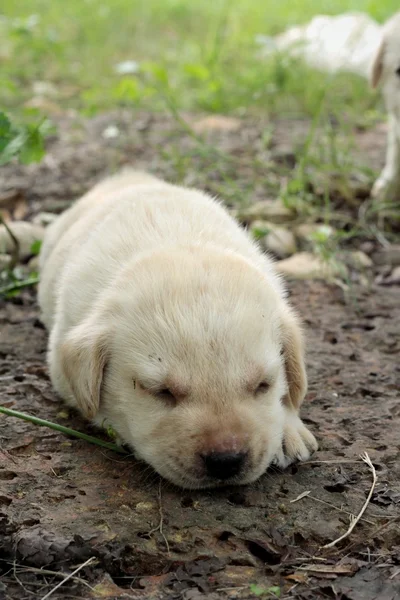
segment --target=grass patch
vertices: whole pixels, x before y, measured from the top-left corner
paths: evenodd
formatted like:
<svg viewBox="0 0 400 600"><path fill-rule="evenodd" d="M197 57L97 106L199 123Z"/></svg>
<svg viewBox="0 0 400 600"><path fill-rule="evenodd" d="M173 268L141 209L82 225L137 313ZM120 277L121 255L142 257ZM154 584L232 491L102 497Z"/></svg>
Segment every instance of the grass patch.
<svg viewBox="0 0 400 600"><path fill-rule="evenodd" d="M254 189L262 187L267 197L278 197L304 221L332 224L339 233L328 240L316 240L317 249L332 255L352 238L364 236L380 239L382 230L392 239L398 228L395 206L368 202L360 220L358 211L361 196L354 192L355 187L369 187L376 173L355 162L352 141L355 126L368 127L383 117L379 95L371 92L365 79L349 74L327 75L308 68L300 61L283 56L261 59L258 55L257 36L278 34L289 26L306 22L317 13L336 14L347 11L365 11L381 22L398 9L397 1L299 0L277 4L271 0L217 0L212 3L199 0L115 0L111 3L94 0L73 0L63 3L46 0L25 0L24 4L3 0L0 18L0 104L13 113L33 112L51 117L52 111L74 108L87 115L124 106L132 111L132 120L137 109L168 112L177 124L176 144L161 145L157 152L171 165L172 179L178 183L190 179L196 166L201 174L200 188L207 179L211 192L220 195L231 206L246 205L254 199ZM295 166L284 170L273 158L266 164L267 150L260 159L248 148L237 157L206 144L185 122L185 111L229 114L240 117L249 115L269 119L273 129L273 119L304 118L310 125L306 141L299 144L293 134ZM185 133L190 135L194 144L182 151L180 140ZM253 176L245 181L239 173L244 164ZM265 144L267 148L272 131L265 129ZM33 150L42 150L33 138ZM25 284L17 282L12 294ZM40 115L35 115L34 121L40 124ZM213 179L216 164L219 177Z"/></svg>
<svg viewBox="0 0 400 600"><path fill-rule="evenodd" d="M10 109L22 106L34 97L42 94L57 105L73 107L90 113L117 106L144 107L153 110L159 110L172 103L177 109L240 114L259 111L273 115L295 113L314 115L321 91L329 87L325 102L328 109L336 112L344 107L351 112L354 105L358 113L374 104L374 96L365 93L366 83L355 76L328 77L308 69L299 62L276 57L268 61L257 58L256 34L274 35L290 25L305 22L317 13L335 14L348 10L364 10L381 21L399 8L395 0L380 3L366 0L349 1L345 0L306 0L276 4L270 0L217 0L211 3L200 0L151 0L145 3L138 0L114 0L111 4L97 0L72 0L66 4L49 0L25 0L23 4L5 0L2 4L3 17L0 22L0 54L2 61L0 104ZM137 72L132 72L132 61L138 65ZM39 85L44 79L48 88Z"/></svg>

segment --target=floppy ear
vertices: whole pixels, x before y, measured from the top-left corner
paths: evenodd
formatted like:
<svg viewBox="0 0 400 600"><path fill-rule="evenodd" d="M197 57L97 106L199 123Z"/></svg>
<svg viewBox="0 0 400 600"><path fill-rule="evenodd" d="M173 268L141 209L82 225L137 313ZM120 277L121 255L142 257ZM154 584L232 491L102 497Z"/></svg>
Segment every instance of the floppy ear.
<svg viewBox="0 0 400 600"><path fill-rule="evenodd" d="M298 320L294 312L287 307L283 315L282 326L283 351L288 391L283 401L286 406L297 411L302 403L307 390L307 378L305 366L305 358L303 336Z"/></svg>
<svg viewBox="0 0 400 600"><path fill-rule="evenodd" d="M378 86L380 80L383 72L383 59L385 52L385 42L383 39L375 56L371 71L370 80L371 87L374 89Z"/></svg>
<svg viewBox="0 0 400 600"><path fill-rule="evenodd" d="M86 418L93 419L99 409L102 380L107 358L106 339L105 333L92 323L85 322L72 330L65 341L61 346L60 351L61 362L63 371L73 393L77 406Z"/></svg>

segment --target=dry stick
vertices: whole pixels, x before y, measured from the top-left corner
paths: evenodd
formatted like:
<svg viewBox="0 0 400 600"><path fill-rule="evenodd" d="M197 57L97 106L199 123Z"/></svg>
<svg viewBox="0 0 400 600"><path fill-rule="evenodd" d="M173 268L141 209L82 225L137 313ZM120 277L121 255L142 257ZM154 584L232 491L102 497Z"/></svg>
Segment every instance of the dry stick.
<svg viewBox="0 0 400 600"><path fill-rule="evenodd" d="M164 540L164 541L166 545L168 555L170 554L170 550L168 541L163 531L163 521L162 500L162 496L161 489L162 481L160 478L159 487L159 508L160 520L158 526L149 531L148 533L149 537L153 532L159 531Z"/></svg>
<svg viewBox="0 0 400 600"><path fill-rule="evenodd" d="M345 514L350 515L350 517L354 517L354 515L348 511L324 500L317 498L313 496L309 495L308 498L309 498L316 501L326 505L336 510ZM366 518L362 518L363 521L368 523L369 524L374 525L376 524L372 521ZM379 518L381 517L376 517Z"/></svg>
<svg viewBox="0 0 400 600"><path fill-rule="evenodd" d="M19 585L21 586L26 593L33 596L36 595L35 593L27 589L22 582L18 577L16 571L15 562L14 560L13 567L13 573L14 577L18 584Z"/></svg>
<svg viewBox="0 0 400 600"><path fill-rule="evenodd" d="M400 573L400 569L399 569L393 573L389 578L389 580L391 580L398 576Z"/></svg>
<svg viewBox="0 0 400 600"><path fill-rule="evenodd" d="M65 582L73 577L83 568L88 565L95 560L95 557L91 557L71 573L68 575L43 597L42 600L47 600L56 590L62 586Z"/></svg>
<svg viewBox="0 0 400 600"><path fill-rule="evenodd" d="M8 266L9 271L13 271L13 270L19 261L20 251L20 243L19 241L6 222L3 216L0 213L0 224L3 224L4 227L11 239L13 244L13 251L12 251L10 264Z"/></svg>
<svg viewBox="0 0 400 600"><path fill-rule="evenodd" d="M18 574L29 573L33 573L41 575L47 575L64 578L66 574L61 572L51 570L31 567L24 567L26 566L16 564L15 566L18 570ZM72 580L77 582L87 587L93 591L93 587L89 585L86 581L79 577L71 577ZM32 586L32 581L28 584ZM42 585L44 584L39 584Z"/></svg>
<svg viewBox="0 0 400 600"><path fill-rule="evenodd" d="M326 505L336 510L344 513L349 515L353 517L352 513L341 508L336 506L333 504L321 499L315 497L311 495L311 491L305 491L298 496L294 499L290 500L290 503L294 503L305 498L308 498ZM370 524L374 525L375 523L369 520L370 519L363 518L362 520ZM356 461L359 462L361 461Z"/></svg>
<svg viewBox="0 0 400 600"><path fill-rule="evenodd" d="M331 548L344 539L349 536L361 518L365 511L369 503L373 493L376 485L377 479L376 471L367 452L360 456L361 458L368 466L372 472L373 480L370 491L364 504L362 508L357 517L354 517L351 519L350 526L346 532L341 536L333 541L321 547L324 549L327 548Z"/></svg>
<svg viewBox="0 0 400 600"><path fill-rule="evenodd" d="M297 466L311 465L324 464L359 464L363 461L357 460L349 460L343 459L345 460L329 460L311 461L307 461L299 463Z"/></svg>

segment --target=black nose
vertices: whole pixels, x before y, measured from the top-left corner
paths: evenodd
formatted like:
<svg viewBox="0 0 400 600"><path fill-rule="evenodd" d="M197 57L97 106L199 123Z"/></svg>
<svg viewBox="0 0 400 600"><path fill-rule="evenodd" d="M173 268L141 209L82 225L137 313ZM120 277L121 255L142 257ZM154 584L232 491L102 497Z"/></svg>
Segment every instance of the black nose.
<svg viewBox="0 0 400 600"><path fill-rule="evenodd" d="M246 453L220 452L215 452L205 455L201 455L204 462L208 476L216 479L225 480L235 476L241 471L246 457Z"/></svg>

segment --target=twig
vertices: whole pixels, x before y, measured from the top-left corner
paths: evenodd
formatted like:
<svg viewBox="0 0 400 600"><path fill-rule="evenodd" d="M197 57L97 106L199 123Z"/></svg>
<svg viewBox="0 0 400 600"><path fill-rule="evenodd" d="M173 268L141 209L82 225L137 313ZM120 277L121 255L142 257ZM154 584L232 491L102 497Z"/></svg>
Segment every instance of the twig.
<svg viewBox="0 0 400 600"><path fill-rule="evenodd" d="M335 540L321 547L324 548L331 548L344 539L349 536L361 518L365 511L369 503L373 493L376 485L377 479L376 471L367 452L360 456L361 458L368 466L372 472L373 480L370 491L364 504L362 508L357 517L352 516L348 530L341 536Z"/></svg>
<svg viewBox="0 0 400 600"><path fill-rule="evenodd" d="M39 283L39 277L31 277L22 281L12 282L14 283L1 287L0 288L0 295L6 295L24 288L35 285ZM10 265L11 268L11 262Z"/></svg>
<svg viewBox="0 0 400 600"><path fill-rule="evenodd" d="M389 517L389 520L385 523L374 530L370 533L370 539L374 539L375 538L377 534L381 533L387 526L392 524L397 521L400 520L398 516L395 516L393 520L393 517ZM353 541L348 545L344 548L344 552L348 555L350 550L360 542L357 541Z"/></svg>
<svg viewBox="0 0 400 600"><path fill-rule="evenodd" d="M391 580L398 576L400 573L400 569L399 569L393 573L389 578L389 580Z"/></svg>
<svg viewBox="0 0 400 600"><path fill-rule="evenodd" d="M311 465L324 464L359 464L363 461L357 460L322 460L320 461L307 461L299 463L297 466Z"/></svg>
<svg viewBox="0 0 400 600"><path fill-rule="evenodd" d="M22 587L24 591L30 595L35 595L35 593L27 589L18 577L17 575L16 568L16 564L14 560L13 567L13 575L18 584Z"/></svg>
<svg viewBox="0 0 400 600"><path fill-rule="evenodd" d="M126 454L125 449L114 444L94 437L55 423L45 420L17 411L0 406L0 413L15 417L32 423L39 426L44 426L67 435L82 439L88 442L108 449L121 454Z"/></svg>
<svg viewBox="0 0 400 600"><path fill-rule="evenodd" d="M310 495L309 498L315 501L319 502L328 506L336 510L345 514L350 515L350 517L353 517L354 515L348 511L324 500L315 497ZM369 524L374 525L376 524L372 521L368 519L364 518L362 518L363 521L368 523ZM380 517L375 517L378 518Z"/></svg>
<svg viewBox="0 0 400 600"><path fill-rule="evenodd" d="M161 491L162 481L160 478L159 487L159 508L160 520L158 526L149 531L148 533L149 537L153 532L159 531L164 540L164 541L166 545L168 555L170 554L170 550L168 541L165 536L163 532L163 521L162 500L162 496Z"/></svg>
<svg viewBox="0 0 400 600"><path fill-rule="evenodd" d="M14 457L6 450L0 447L0 452L5 455L4 456L10 460L15 464L18 464Z"/></svg>
<svg viewBox="0 0 400 600"><path fill-rule="evenodd" d="M11 256L11 260L8 266L8 271L12 271L19 262L20 250L20 243L18 239L12 231L6 222L2 214L0 212L0 224L2 224L12 241L13 245L13 250Z"/></svg>
<svg viewBox="0 0 400 600"><path fill-rule="evenodd" d="M300 494L295 498L291 500L290 499L290 503L294 503L297 502L302 499L310 495L311 491L309 490L310 491L305 491Z"/></svg>
<svg viewBox="0 0 400 600"><path fill-rule="evenodd" d="M295 498L291 500L290 499L290 503L295 503L302 499L306 497L310 499L328 506L338 511L349 515L353 517L352 513L341 508L335 505L324 500L318 498L311 495L311 491L305 491ZM370 519L363 518L362 520L372 525L376 524L375 523L369 520ZM356 461L359 462L361 461Z"/></svg>
<svg viewBox="0 0 400 600"><path fill-rule="evenodd" d="M33 573L41 575L48 575L60 578L65 578L65 573L60 572L51 570L31 567L24 567L26 566L16 564L15 567L18 568L18 573ZM93 590L93 587L89 585L86 581L79 577L71 577L72 580L85 586L92 590ZM28 584L31 585L31 582Z"/></svg>
<svg viewBox="0 0 400 600"><path fill-rule="evenodd" d="M68 580L72 578L75 575L83 568L91 563L95 560L95 557L91 557L86 561L78 567L73 572L68 575L43 597L42 600L46 600L59 588Z"/></svg>

